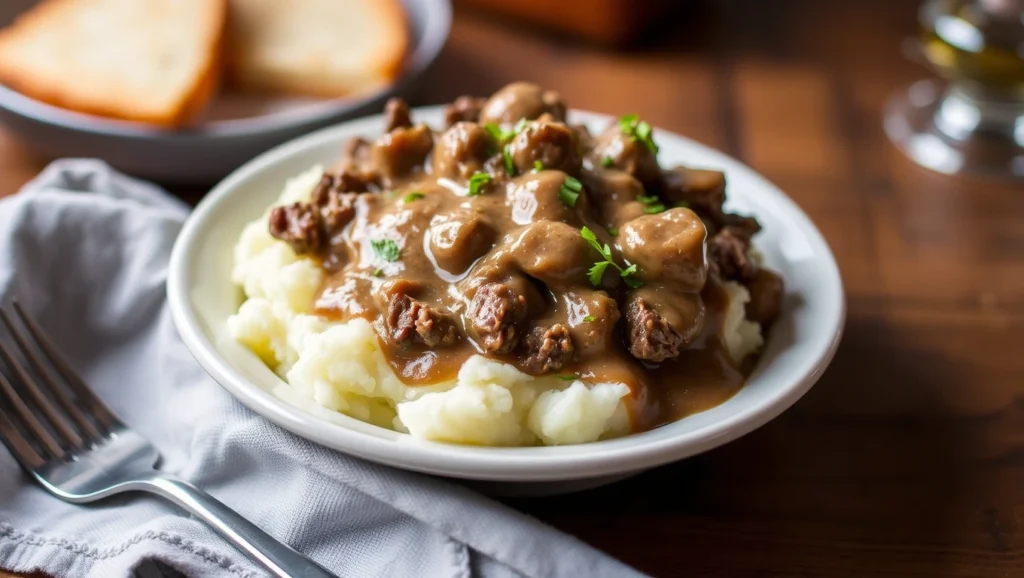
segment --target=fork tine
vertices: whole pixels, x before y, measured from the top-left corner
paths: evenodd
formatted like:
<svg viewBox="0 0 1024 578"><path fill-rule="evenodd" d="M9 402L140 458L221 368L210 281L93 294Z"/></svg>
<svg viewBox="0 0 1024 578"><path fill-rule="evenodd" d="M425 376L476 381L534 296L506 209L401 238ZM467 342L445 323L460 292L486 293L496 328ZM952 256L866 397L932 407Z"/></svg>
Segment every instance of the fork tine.
<svg viewBox="0 0 1024 578"><path fill-rule="evenodd" d="M121 423L113 414L102 401L98 399L88 386L75 372L68 361L59 352L42 329L23 309L18 300L14 299L12 304L20 319L31 335L41 351L50 361L79 399L89 405L88 412L98 420L108 433Z"/></svg>
<svg viewBox="0 0 1024 578"><path fill-rule="evenodd" d="M4 343L0 342L0 355L8 367L22 384L22 388L26 391L37 409L44 415L46 420L57 434L67 443L77 448L84 448L83 440L71 427L65 418L59 414L50 401L42 392L37 384Z"/></svg>
<svg viewBox="0 0 1024 578"><path fill-rule="evenodd" d="M55 398L64 411L78 426L78 431L82 433L87 441L96 442L103 436L87 418L82 409L72 403L68 396L63 395L51 371L39 357L34 348L30 346L21 329L16 326L6 311L0 308L0 319L14 338L23 354L43 381L43 385L51 394L51 399Z"/></svg>
<svg viewBox="0 0 1024 578"><path fill-rule="evenodd" d="M4 375L0 372L0 391L7 400L13 410L25 425L34 438L38 440L50 455L50 457L57 458L63 457L64 451L57 441L29 409Z"/></svg>
<svg viewBox="0 0 1024 578"><path fill-rule="evenodd" d="M14 458L25 468L31 470L39 467L43 465L45 461L22 436L6 413L0 409L0 440L8 449Z"/></svg>

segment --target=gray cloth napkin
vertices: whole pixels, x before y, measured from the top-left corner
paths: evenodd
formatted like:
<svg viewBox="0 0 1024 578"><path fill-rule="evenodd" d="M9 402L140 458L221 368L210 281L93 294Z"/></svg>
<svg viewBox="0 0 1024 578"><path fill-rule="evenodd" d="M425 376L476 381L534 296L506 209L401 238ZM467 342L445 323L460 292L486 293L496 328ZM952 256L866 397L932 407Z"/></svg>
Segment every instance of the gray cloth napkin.
<svg viewBox="0 0 1024 578"><path fill-rule="evenodd" d="M165 279L171 246L189 210L154 186L122 176L97 160L58 160L14 197L0 201L0 299L19 298L102 397L130 426L155 443L164 456L163 468L193 482L274 535L341 576L384 577L636 576L635 571L572 538L456 484L369 463L329 450L288 433L243 407L204 373L178 338L165 302ZM0 448L0 567L19 572L41 570L53 576L113 578L132 575L146 560L158 559L190 577L263 576L260 569L202 524L158 498L140 494L122 496L85 507L63 503L28 481L7 452Z"/></svg>

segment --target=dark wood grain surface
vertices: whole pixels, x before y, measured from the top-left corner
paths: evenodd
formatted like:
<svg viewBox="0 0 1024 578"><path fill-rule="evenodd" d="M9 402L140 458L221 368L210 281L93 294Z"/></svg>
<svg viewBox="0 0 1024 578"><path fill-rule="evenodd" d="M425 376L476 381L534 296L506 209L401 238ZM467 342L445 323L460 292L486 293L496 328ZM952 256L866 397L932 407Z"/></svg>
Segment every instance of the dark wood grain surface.
<svg viewBox="0 0 1024 578"><path fill-rule="evenodd" d="M834 363L815 388L783 416L740 440L706 454L600 489L569 496L510 502L521 509L653 575L728 577L864 576L907 577L1024 577L1024 189L1004 184L966 181L932 174L908 163L888 144L881 130L882 103L895 88L929 73L900 57L900 41L915 31L916 2L895 0L735 2L688 2L647 39L648 46L617 54L514 28L475 15L458 13L449 46L416 97L421 104L442 102L464 93L485 94L517 78L532 80L559 90L573 106L612 113L637 112L657 126L687 135L739 157L784 189L818 224L837 256L848 294L849 313L845 337ZM35 173L42 163L0 132L0 190L10 192Z"/></svg>

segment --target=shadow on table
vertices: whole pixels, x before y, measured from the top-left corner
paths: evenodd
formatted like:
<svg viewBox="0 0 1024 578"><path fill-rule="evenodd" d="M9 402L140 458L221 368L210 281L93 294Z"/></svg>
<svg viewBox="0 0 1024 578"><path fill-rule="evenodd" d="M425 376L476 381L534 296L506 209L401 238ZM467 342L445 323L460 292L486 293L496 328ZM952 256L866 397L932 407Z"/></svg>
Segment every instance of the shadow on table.
<svg viewBox="0 0 1024 578"><path fill-rule="evenodd" d="M719 576L764 571L836 572L854 575L881 568L941 571L951 550L942 546L963 543L962 534L972 512L963 510L970 490L963 458L977 453L978 440L970 418L957 418L941 393L959 373L955 361L919 344L918 336L888 325L879 317L851 316L836 360L813 390L795 406L767 426L717 450L599 489L561 497L509 500L510 504L559 527L645 571L661 576L683 565L698 575L704 570ZM998 528L991 531L996 551L1001 541Z"/></svg>

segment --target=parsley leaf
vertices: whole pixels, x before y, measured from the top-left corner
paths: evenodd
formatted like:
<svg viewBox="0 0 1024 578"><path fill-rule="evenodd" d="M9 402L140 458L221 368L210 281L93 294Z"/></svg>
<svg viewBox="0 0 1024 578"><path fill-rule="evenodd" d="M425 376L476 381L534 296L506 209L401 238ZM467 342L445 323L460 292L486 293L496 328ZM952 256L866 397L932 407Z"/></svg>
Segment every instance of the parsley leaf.
<svg viewBox="0 0 1024 578"><path fill-rule="evenodd" d="M611 168L614 164L614 160L609 156L604 156L601 161L601 165L606 168Z"/></svg>
<svg viewBox="0 0 1024 578"><path fill-rule="evenodd" d="M380 268L374 269L373 276L377 277L381 277L383 274L383 270Z"/></svg>
<svg viewBox="0 0 1024 578"><path fill-rule="evenodd" d="M383 239L381 240L372 240L371 243L372 248L376 256L381 259L388 262L394 262L400 259L400 249L396 242L390 239Z"/></svg>
<svg viewBox="0 0 1024 578"><path fill-rule="evenodd" d="M493 139L500 142L504 140L506 134L504 130L499 126L495 123L487 123L482 126L491 135Z"/></svg>
<svg viewBox="0 0 1024 578"><path fill-rule="evenodd" d="M585 322L592 322L596 320L596 318L592 315L588 315L583 318L584 323Z"/></svg>
<svg viewBox="0 0 1024 578"><path fill-rule="evenodd" d="M416 191L418 192L412 192L406 195L403 200L404 203L408 203L412 202L416 200L425 198L425 195L423 193Z"/></svg>
<svg viewBox="0 0 1024 578"><path fill-rule="evenodd" d="M508 144L502 150L503 161L506 172L509 176L515 176L515 165Z"/></svg>
<svg viewBox="0 0 1024 578"><path fill-rule="evenodd" d="M578 199L582 190L582 183L577 179L571 176L566 176L564 181L559 190L558 196L562 203L570 207L575 207Z"/></svg>
<svg viewBox="0 0 1024 578"><path fill-rule="evenodd" d="M557 376L560 380L565 381L573 381L579 378L578 377L578 376L574 374L566 374L562 375Z"/></svg>
<svg viewBox="0 0 1024 578"><path fill-rule="evenodd" d="M539 160L535 160L533 164L533 172L536 173L540 172L544 170L544 166L542 162Z"/></svg>
<svg viewBox="0 0 1024 578"><path fill-rule="evenodd" d="M632 288L638 288L644 284L633 277L637 272L637 265L633 264L623 268L614 262L610 247L606 243L602 246L598 241L593 231L585 226L581 230L581 235L588 243L593 248L601 254L603 261L596 262L588 272L588 277L592 285L596 287L600 285L606 270L610 266L616 269L625 283Z"/></svg>
<svg viewBox="0 0 1024 578"><path fill-rule="evenodd" d="M632 140L640 142L653 154L657 154L659 149L652 136L653 130L651 126L648 122L639 120L638 114L624 115L619 120L620 129L622 133L632 138Z"/></svg>
<svg viewBox="0 0 1024 578"><path fill-rule="evenodd" d="M475 196L482 193L482 188L491 181L491 177L488 173L478 172L472 175L469 180L468 193L469 196Z"/></svg>
<svg viewBox="0 0 1024 578"><path fill-rule="evenodd" d="M602 261L594 264L588 273L588 278L593 286L600 286L604 272L611 263L607 261Z"/></svg>
<svg viewBox="0 0 1024 578"><path fill-rule="evenodd" d="M658 197L655 195L638 195L636 198L637 201L645 205L644 210L645 214L654 214L662 212L666 210L666 206L660 202Z"/></svg>
<svg viewBox="0 0 1024 578"><path fill-rule="evenodd" d="M609 234L613 236L613 237L617 237L619 233L619 229L617 228L609 228L608 230Z"/></svg>

